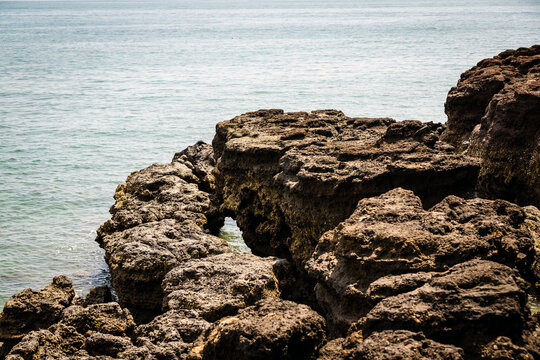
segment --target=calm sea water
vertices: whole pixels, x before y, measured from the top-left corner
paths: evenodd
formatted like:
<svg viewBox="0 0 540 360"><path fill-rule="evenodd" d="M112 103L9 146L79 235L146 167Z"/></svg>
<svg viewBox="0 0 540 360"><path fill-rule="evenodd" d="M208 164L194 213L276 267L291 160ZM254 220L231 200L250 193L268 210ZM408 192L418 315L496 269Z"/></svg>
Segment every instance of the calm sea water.
<svg viewBox="0 0 540 360"><path fill-rule="evenodd" d="M540 1L288 1L153 1L0 1L0 308L11 294L26 287L41 288L56 274L65 274L74 280L79 293L106 281L107 273L102 252L94 241L95 230L107 217L115 187L132 171L157 162L170 161L174 153L197 140L211 140L216 122L259 108L281 108L290 111L337 108L352 116L378 116L444 122L443 104L447 92L466 68L505 49L531 45L540 41Z"/></svg>

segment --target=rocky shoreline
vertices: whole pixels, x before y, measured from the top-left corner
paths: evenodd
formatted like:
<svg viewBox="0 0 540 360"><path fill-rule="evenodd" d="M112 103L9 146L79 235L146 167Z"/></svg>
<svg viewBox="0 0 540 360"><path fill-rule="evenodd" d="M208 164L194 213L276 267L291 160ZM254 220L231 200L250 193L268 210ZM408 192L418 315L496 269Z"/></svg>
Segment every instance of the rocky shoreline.
<svg viewBox="0 0 540 360"><path fill-rule="evenodd" d="M60 275L42 291L25 290L11 297L0 316L0 356L9 359L518 359L540 359L540 328L538 316L531 313L528 301L540 291L540 45L506 51L469 69L450 91L446 103L447 125L385 118L351 118L336 110L290 113L279 110L259 110L217 124L213 145L200 142L176 154L170 163L154 165L131 174L116 190L110 219L99 228L96 241L104 248L117 301L113 301L109 287L93 288L86 298L75 298L71 281ZM252 254L232 252L217 234L227 216L235 219Z"/></svg>

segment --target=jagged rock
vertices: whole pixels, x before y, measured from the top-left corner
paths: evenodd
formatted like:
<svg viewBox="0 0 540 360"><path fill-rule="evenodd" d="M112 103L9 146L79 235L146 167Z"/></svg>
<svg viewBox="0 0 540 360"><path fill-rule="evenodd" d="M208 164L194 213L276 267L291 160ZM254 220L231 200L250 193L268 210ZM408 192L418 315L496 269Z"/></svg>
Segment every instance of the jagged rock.
<svg viewBox="0 0 540 360"><path fill-rule="evenodd" d="M3 310L0 314L0 339L4 343L0 350L0 356L4 355L25 335L30 331L47 328L59 319L64 309L69 306L75 294L71 281L66 276L57 276L53 278L53 282L40 291L34 291L30 289L26 289L12 296L5 305Z"/></svg>
<svg viewBox="0 0 540 360"><path fill-rule="evenodd" d="M307 263L306 269L318 282L316 289L317 299L327 314L330 328L338 333L346 331L350 324L366 314L381 299L398 293L413 290L430 280L430 275L419 271L443 271L458 263L477 258L493 260L517 269L528 280L533 284L537 281L535 244L523 208L505 201L478 199L465 200L451 195L429 210L423 210L420 198L410 191L398 188L376 197L361 200L351 217L321 237L313 257Z"/></svg>
<svg viewBox="0 0 540 360"><path fill-rule="evenodd" d="M462 194L473 189L478 169L478 160L455 154L453 147L437 140L444 125L414 121L397 122L387 118L380 119L350 118L335 110L316 111L309 113L284 113L280 110L259 110L218 124L213 144L217 163L216 179L224 210L235 217L247 244L255 254L274 254L286 258L290 256L300 265L309 258L320 236L350 215L361 198L377 195L399 186L414 190L424 201L427 207L450 193Z"/></svg>
<svg viewBox="0 0 540 360"><path fill-rule="evenodd" d="M380 301L360 322L364 337L385 330L407 330L415 332L422 332L430 339L461 347L471 356L479 356L482 347L501 336L506 336L517 344L523 343L523 338L530 331L531 321L530 313L527 307L527 285L515 270L494 262L482 260L473 260L454 266L444 273L432 273L431 279L423 285L414 290L388 297Z"/></svg>
<svg viewBox="0 0 540 360"><path fill-rule="evenodd" d="M200 317L196 311L190 310L171 310L153 319L150 323L139 326L137 330L138 336L137 343L148 348L151 354L159 359L184 359L191 348L194 341L212 325Z"/></svg>
<svg viewBox="0 0 540 360"><path fill-rule="evenodd" d="M469 70L462 74L457 86L451 89L446 100L445 109L448 119L447 128L441 138L462 150L468 155L481 157L482 161L478 184L481 195L496 198L502 198L522 204L540 205L540 44L532 47L506 51L493 58L483 60Z"/></svg>
<svg viewBox="0 0 540 360"><path fill-rule="evenodd" d="M391 359L414 360L463 360L463 350L454 346L438 343L425 337L422 333L414 333L409 331L401 330L393 331L389 330L375 333L374 333L361 342L348 358L358 360L376 360Z"/></svg>
<svg viewBox="0 0 540 360"><path fill-rule="evenodd" d="M215 161L212 146L201 141L199 141L194 145L188 147L180 152L176 153L173 158L173 162L180 162L190 167L196 176L200 179L203 186L203 190L210 193L215 187L215 180L212 174L215 165Z"/></svg>
<svg viewBox="0 0 540 360"><path fill-rule="evenodd" d="M141 352L141 349L137 350L132 341L135 335L135 324L128 310L122 309L117 303L96 304L85 307L73 305L64 310L58 322L46 329L30 332L14 347L6 358L10 360L23 359L85 359L96 358L104 356L116 358L125 358L121 353L129 350L133 353Z"/></svg>
<svg viewBox="0 0 540 360"><path fill-rule="evenodd" d="M277 283L272 271L276 258L261 258L251 254L243 253L227 253L206 258L190 260L175 268L168 273L163 282L163 289L166 295L164 302L164 309L177 309L196 310L206 321L215 321L222 317L234 314L240 309L250 305L265 297L279 295Z"/></svg>
<svg viewBox="0 0 540 360"><path fill-rule="evenodd" d="M170 164L156 164L142 170L134 172L127 178L126 183L118 186L115 195L116 202L111 208L112 218L103 224L98 231L97 240L105 250L105 257L111 273L112 283L118 296L120 304L129 308L138 321L143 322L149 321L160 312L163 299L161 283L166 273L182 262L192 258L198 258L229 251L225 241L207 233L218 229L223 221L223 216L219 215L213 199L214 195L208 192L214 189L214 179L211 173L214 162L210 145L200 142L176 154Z"/></svg>
<svg viewBox="0 0 540 360"><path fill-rule="evenodd" d="M217 322L200 338L190 353L188 358L209 360L216 359L233 359L237 360L250 359L293 359L298 360L315 358L318 350L325 341L324 319L314 311L307 306L274 298L266 298L249 307L242 310L236 316L225 318Z"/></svg>
<svg viewBox="0 0 540 360"><path fill-rule="evenodd" d="M215 236L203 232L200 227L189 221L179 222L171 218L159 221L143 224L121 232L116 232L103 238L103 243L106 251L106 259L112 275L112 281L119 296L121 304L129 307L139 316L147 312L155 315L161 308L164 294L161 288L161 283L166 274L181 263L192 258L200 258L229 251L225 241Z"/></svg>

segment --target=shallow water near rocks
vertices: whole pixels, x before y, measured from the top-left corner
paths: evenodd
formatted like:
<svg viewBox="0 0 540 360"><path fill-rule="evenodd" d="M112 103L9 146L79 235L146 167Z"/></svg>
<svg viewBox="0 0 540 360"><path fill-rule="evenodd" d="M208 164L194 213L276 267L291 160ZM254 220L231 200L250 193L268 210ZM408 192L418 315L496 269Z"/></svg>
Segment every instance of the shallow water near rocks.
<svg viewBox="0 0 540 360"><path fill-rule="evenodd" d="M382 116L440 122L445 121L443 106L448 89L455 85L461 73L480 60L512 47L529 46L538 41L540 10L538 1L506 1L498 0L438 2L426 1L273 1L270 5L259 1L167 1L0 1L0 229L0 309L10 295L27 287L41 289L58 273L72 278L79 295L108 280L102 251L94 241L97 226L109 218L108 209L113 203L114 188L131 172L157 162L170 161L174 153L199 140L211 141L216 123L244 112L264 108L282 108L288 111L336 108L351 116Z"/></svg>
<svg viewBox="0 0 540 360"><path fill-rule="evenodd" d="M246 253L251 253L251 249L247 246L242 236L242 232L241 231L234 220L230 218L226 218L224 225L220 231L219 237L225 240L230 248L233 252Z"/></svg>

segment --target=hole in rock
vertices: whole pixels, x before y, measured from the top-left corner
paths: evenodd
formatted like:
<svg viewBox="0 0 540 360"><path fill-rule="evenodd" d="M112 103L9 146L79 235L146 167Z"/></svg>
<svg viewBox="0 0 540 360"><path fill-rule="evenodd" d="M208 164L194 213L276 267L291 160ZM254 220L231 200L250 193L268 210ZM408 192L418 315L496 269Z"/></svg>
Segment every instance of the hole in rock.
<svg viewBox="0 0 540 360"><path fill-rule="evenodd" d="M528 299L531 310L531 311L533 314L539 312L540 312L540 300L538 297L530 296L529 295L529 299Z"/></svg>
<svg viewBox="0 0 540 360"><path fill-rule="evenodd" d="M243 239L241 231L237 225L235 220L229 217L226 217L224 223L224 224L219 233L219 237L226 241L230 249L234 252L238 252L251 253L251 249L247 246Z"/></svg>

